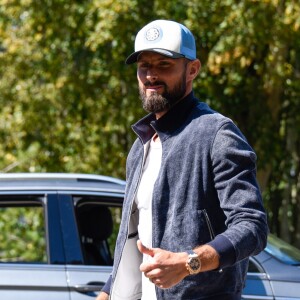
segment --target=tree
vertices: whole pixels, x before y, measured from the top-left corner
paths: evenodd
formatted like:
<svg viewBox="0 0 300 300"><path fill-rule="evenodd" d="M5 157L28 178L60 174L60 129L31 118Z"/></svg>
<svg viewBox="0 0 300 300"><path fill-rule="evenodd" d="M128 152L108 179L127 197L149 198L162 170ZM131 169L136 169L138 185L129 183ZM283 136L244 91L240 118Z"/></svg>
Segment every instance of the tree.
<svg viewBox="0 0 300 300"><path fill-rule="evenodd" d="M126 32L124 24L130 23L127 17L131 3L127 1L82 1L72 2L71 1L31 1L2 3L1 8L2 21L1 32L4 37L2 46L1 91L0 101L2 105L3 125L0 129L2 141L0 151L3 158L1 164L3 170L26 171L91 172L122 176L124 172L125 155L133 136L127 134L136 113L136 103L130 101L126 95L131 88L126 82L133 81L126 78L133 78L133 70L125 69L124 62L126 45L121 39L130 40L133 30Z"/></svg>

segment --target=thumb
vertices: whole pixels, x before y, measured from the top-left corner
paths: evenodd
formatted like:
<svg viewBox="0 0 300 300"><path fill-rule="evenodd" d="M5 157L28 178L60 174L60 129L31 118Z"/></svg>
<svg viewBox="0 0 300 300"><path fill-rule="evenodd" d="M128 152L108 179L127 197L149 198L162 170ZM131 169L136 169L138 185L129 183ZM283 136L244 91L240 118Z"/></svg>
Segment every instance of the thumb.
<svg viewBox="0 0 300 300"><path fill-rule="evenodd" d="M143 254L149 255L149 256L153 257L154 255L154 249L150 248L148 248L142 244L143 243L139 240L138 239L137 244L138 250Z"/></svg>

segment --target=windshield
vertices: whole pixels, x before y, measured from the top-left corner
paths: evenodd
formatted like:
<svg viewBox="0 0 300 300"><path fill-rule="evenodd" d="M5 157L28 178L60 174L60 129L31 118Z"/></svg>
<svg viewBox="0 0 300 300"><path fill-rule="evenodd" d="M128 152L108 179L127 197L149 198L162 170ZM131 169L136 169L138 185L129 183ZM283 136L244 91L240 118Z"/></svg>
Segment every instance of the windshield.
<svg viewBox="0 0 300 300"><path fill-rule="evenodd" d="M270 254L276 258L284 263L291 265L300 265L300 250L297 248L291 245L271 234L270 234L268 238L268 242L267 246L265 250Z"/></svg>

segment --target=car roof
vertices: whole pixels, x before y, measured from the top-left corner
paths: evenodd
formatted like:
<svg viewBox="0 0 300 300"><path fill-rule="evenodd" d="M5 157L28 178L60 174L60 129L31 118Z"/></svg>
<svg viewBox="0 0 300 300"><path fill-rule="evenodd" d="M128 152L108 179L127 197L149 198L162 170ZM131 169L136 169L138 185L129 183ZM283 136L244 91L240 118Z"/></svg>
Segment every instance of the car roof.
<svg viewBox="0 0 300 300"><path fill-rule="evenodd" d="M29 190L33 191L50 190L72 190L105 191L121 193L124 193L125 187L125 181L112 177L100 175L88 174L64 173L4 173L0 175L0 191L12 191Z"/></svg>

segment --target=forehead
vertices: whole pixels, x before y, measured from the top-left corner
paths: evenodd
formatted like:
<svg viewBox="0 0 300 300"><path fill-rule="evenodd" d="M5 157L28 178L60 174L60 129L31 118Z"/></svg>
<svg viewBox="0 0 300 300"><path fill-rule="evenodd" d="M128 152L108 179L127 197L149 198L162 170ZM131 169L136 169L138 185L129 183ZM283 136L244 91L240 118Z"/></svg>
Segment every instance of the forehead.
<svg viewBox="0 0 300 300"><path fill-rule="evenodd" d="M137 62L144 61L158 61L162 60L175 61L175 59L162 55L161 54L149 51L145 51L140 53L137 59Z"/></svg>

